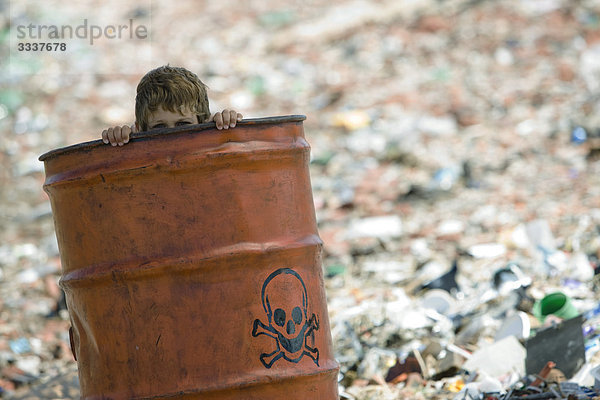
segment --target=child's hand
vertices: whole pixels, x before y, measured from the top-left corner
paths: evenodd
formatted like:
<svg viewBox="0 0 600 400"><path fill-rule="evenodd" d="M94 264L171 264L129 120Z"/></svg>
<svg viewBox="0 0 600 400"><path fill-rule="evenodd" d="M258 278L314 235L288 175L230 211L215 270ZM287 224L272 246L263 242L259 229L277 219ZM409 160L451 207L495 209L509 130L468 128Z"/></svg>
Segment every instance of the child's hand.
<svg viewBox="0 0 600 400"><path fill-rule="evenodd" d="M221 112L214 115L209 121L214 121L218 130L223 129L234 128L237 122L242 120L243 117L242 114L235 112L237 111L231 110L226 109Z"/></svg>
<svg viewBox="0 0 600 400"><path fill-rule="evenodd" d="M109 128L102 132L102 139L105 144L109 143L113 146L122 146L129 142L129 138L131 133L136 132L135 124L129 126L125 125L121 127L118 126Z"/></svg>

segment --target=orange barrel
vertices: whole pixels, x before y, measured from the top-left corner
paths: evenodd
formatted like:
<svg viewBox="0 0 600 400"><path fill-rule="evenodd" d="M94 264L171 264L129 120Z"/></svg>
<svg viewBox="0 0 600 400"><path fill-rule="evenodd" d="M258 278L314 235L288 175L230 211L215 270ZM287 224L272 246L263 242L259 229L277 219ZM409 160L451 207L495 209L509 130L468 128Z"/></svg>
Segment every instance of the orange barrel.
<svg viewBox="0 0 600 400"><path fill-rule="evenodd" d="M62 263L61 287L65 290L72 326L72 348L78 363L82 399L174 398L197 399L337 399L337 364L333 355L321 261L322 243L318 235L308 167L310 147L303 136L303 115L244 120L234 129L217 131L212 123L134 134L131 142L123 147L111 147L98 140L51 151L41 156L47 174L44 188L50 197Z"/></svg>

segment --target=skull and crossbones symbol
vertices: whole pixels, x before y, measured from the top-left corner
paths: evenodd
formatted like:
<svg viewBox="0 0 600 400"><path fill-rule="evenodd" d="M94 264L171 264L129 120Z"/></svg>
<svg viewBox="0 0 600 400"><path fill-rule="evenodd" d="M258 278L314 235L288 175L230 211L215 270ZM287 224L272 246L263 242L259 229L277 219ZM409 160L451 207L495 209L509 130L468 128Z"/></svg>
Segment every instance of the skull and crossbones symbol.
<svg viewBox="0 0 600 400"><path fill-rule="evenodd" d="M275 339L277 348L272 353L262 353L259 358L266 368L270 368L275 362L281 358L291 362L298 363L305 355L311 358L318 367L319 352L317 348L309 346L308 340L314 345L314 332L320 328L318 318L314 313L308 319L308 300L306 286L297 272L289 268L280 268L269 275L263 284L261 297L263 306L267 319L267 325L259 319L254 320L252 335L256 337L260 335L266 335Z"/></svg>

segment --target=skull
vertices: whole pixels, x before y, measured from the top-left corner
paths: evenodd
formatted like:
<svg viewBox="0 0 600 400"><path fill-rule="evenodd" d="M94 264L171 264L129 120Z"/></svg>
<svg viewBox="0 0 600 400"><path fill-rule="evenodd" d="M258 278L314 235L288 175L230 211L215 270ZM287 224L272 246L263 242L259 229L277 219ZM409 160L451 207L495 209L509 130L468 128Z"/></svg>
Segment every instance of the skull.
<svg viewBox="0 0 600 400"><path fill-rule="evenodd" d="M310 336L314 340L314 331L318 329L318 321L315 313L308 319L308 300L306 287L299 274L290 268L282 268L272 273L265 281L262 290L262 302L269 324L264 324L258 319L254 321L253 337L262 334L272 337L276 340L277 348L274 352L269 354L265 353L261 355L261 360L268 369L278 359L282 357L291 362L299 362L304 355L309 355L318 366L318 350L308 346L307 341Z"/></svg>
<svg viewBox="0 0 600 400"><path fill-rule="evenodd" d="M302 349L302 342L304 337L299 336L306 331L308 319L307 318L307 300L306 289L303 284L298 275L292 274L280 274L273 277L264 288L262 301L270 325L277 333L280 343L288 353L295 353Z"/></svg>

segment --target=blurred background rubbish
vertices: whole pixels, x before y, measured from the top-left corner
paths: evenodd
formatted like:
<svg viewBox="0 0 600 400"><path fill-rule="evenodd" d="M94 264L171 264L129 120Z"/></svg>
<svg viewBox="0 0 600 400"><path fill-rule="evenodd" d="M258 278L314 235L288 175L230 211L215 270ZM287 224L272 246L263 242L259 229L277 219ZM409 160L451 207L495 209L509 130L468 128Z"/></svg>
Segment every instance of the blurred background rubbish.
<svg viewBox="0 0 600 400"><path fill-rule="evenodd" d="M34 18L63 21L128 20L147 25L152 37L150 63L142 45L135 54L123 43L86 46L72 39L72 53L32 55L26 64L7 56L13 45L10 28L30 17L19 1L0 1L0 185L0 397L21 399L78 397L76 369L68 343L68 319L58 282L60 263L47 196L42 192L43 168L37 157L50 149L97 138L108 125L132 123L136 84L149 65L182 65L196 72L208 86L212 112L231 106L249 117L306 113L305 131L312 148L311 176L320 234L323 239L328 303L336 356L341 365L340 394L343 399L471 399L598 398L600 354L600 106L600 3L593 0L528 0L484 1L458 0L378 1L346 0L215 2L111 1L100 4L87 0L66 7L59 2L45 2ZM569 299L567 319L553 311L540 319L535 305L557 291ZM577 338L572 357L566 361L561 352L536 351L539 345L567 349L566 337Z"/></svg>

